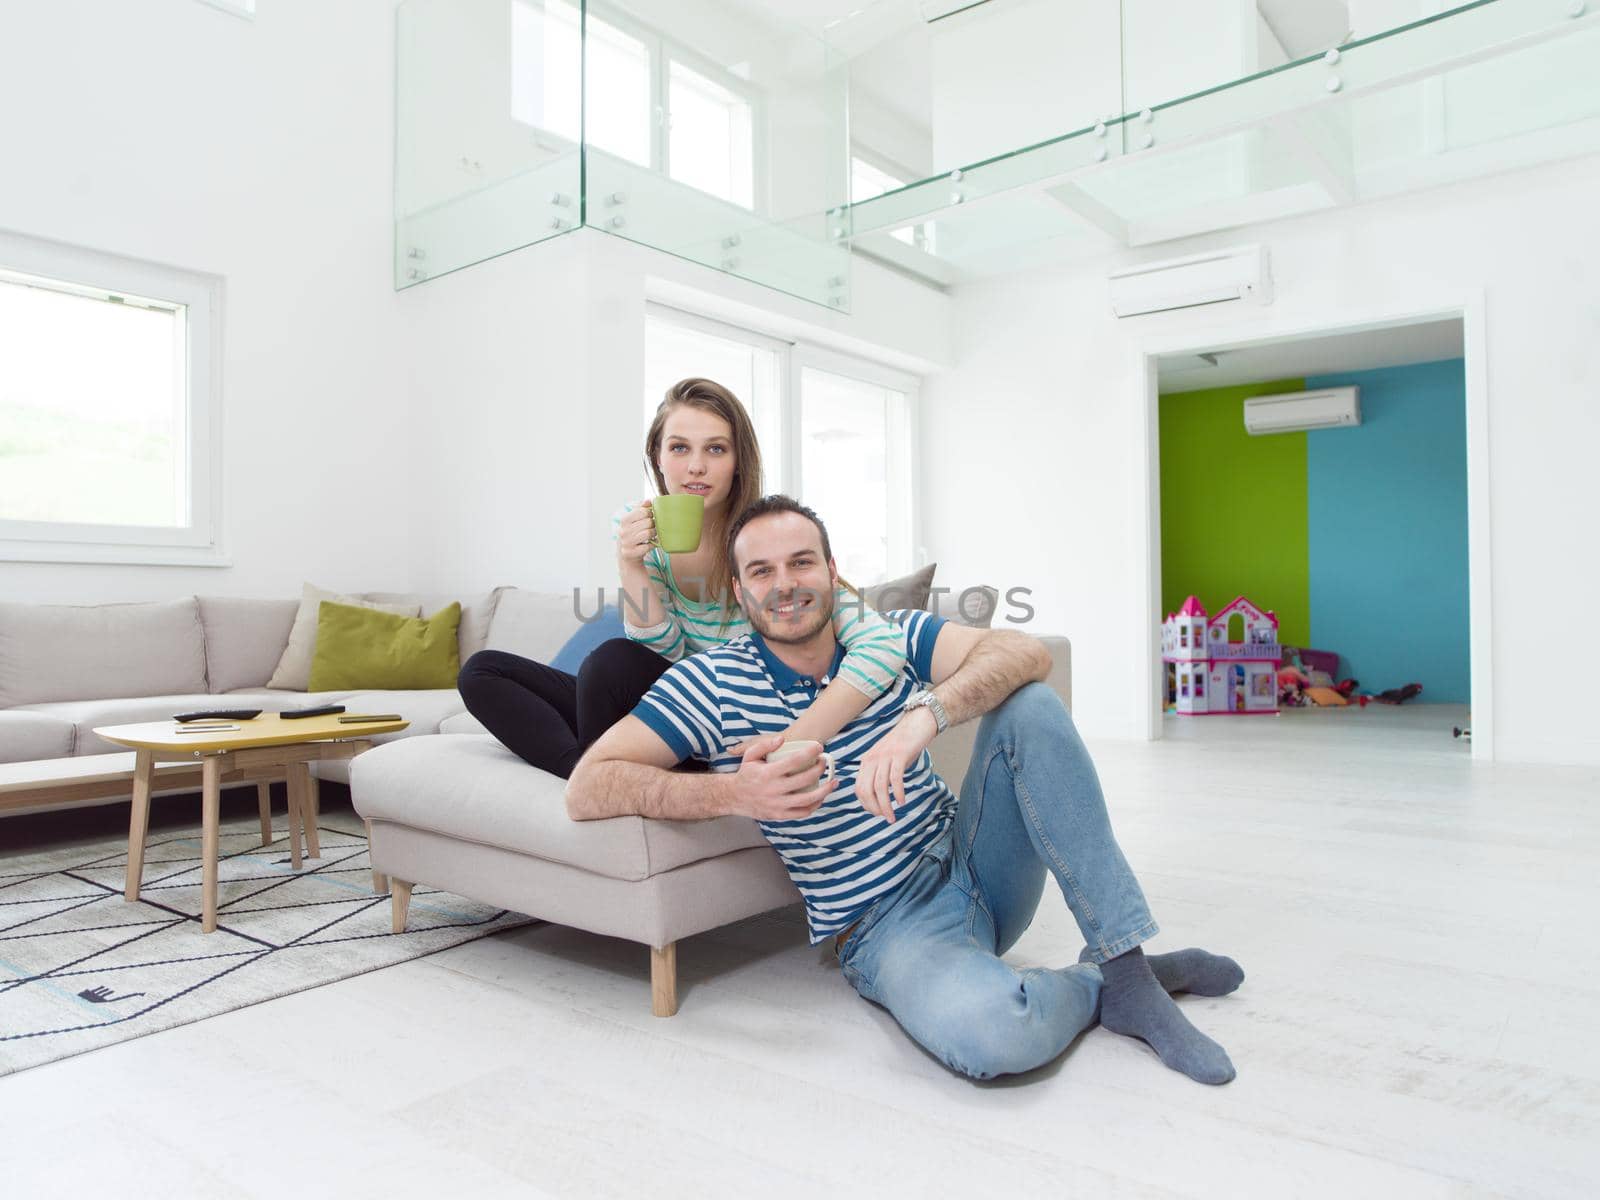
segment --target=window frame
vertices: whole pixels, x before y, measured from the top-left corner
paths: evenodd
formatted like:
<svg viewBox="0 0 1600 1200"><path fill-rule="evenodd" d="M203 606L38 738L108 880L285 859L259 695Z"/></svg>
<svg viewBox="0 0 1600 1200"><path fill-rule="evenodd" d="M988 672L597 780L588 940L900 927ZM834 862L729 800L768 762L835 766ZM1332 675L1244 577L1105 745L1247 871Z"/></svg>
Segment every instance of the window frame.
<svg viewBox="0 0 1600 1200"><path fill-rule="evenodd" d="M772 352L777 360L778 415L776 423L781 431L783 453L775 460L764 461L766 486L774 491L789 492L791 481L799 477L790 474L787 461L790 448L790 433L788 417L789 362L794 346L792 341L656 301L646 300L645 319L676 325L708 336Z"/></svg>
<svg viewBox="0 0 1600 1200"><path fill-rule="evenodd" d="M223 288L221 277L0 231L0 271L32 277L51 290L94 296L105 294L125 295L184 310L186 441L183 451L188 480L189 520L185 526L130 526L72 522L32 522L0 518L0 561L217 566L230 565L222 540L222 476L221 343Z"/></svg>
<svg viewBox="0 0 1600 1200"><path fill-rule="evenodd" d="M919 400L921 380L916 376L865 357L803 341L796 343L790 355L788 388L785 396L787 477L797 492L803 476L802 425L804 398L802 381L805 368L810 367L905 394L905 436L898 443L891 438L885 447L889 457L886 485L889 507L885 515L890 529L886 579L896 579L922 566L922 544ZM903 474L906 484L903 495L898 495L893 485L896 470ZM894 553L897 540L905 540L899 556ZM870 585L873 581L850 580L855 584ZM896 525L902 532L896 536Z"/></svg>

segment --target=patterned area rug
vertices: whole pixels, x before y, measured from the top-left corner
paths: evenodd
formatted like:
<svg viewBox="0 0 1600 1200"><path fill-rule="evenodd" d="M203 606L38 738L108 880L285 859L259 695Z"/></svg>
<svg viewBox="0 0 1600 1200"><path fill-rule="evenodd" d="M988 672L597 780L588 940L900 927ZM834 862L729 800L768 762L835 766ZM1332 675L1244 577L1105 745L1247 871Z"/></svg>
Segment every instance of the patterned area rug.
<svg viewBox="0 0 1600 1200"><path fill-rule="evenodd" d="M366 841L358 819L319 822L321 859L304 859L301 872L291 870L286 835L263 847L256 818L223 822L219 868L219 926L211 935L200 933L201 873L199 829L152 834L147 849L139 902L123 901L127 838L0 859L0 1075L133 1038L411 959L529 921L527 917L419 886L413 891L406 933L392 935L389 897L374 894Z"/></svg>

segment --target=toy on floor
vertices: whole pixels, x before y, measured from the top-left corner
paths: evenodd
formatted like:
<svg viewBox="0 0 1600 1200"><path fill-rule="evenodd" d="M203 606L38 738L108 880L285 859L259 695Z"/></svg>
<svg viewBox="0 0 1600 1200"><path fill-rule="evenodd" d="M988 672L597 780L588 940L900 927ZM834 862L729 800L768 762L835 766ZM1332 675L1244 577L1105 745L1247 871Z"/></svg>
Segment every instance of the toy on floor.
<svg viewBox="0 0 1600 1200"><path fill-rule="evenodd" d="M1382 703L1399 705L1409 700L1422 692L1422 684L1413 682L1406 684L1399 688L1388 689L1375 695L1374 699Z"/></svg>
<svg viewBox="0 0 1600 1200"><path fill-rule="evenodd" d="M1278 666L1281 656L1278 640L1278 620L1272 612L1262 610L1241 595L1210 618L1196 597L1191 594L1176 613L1167 615L1162 627L1163 662L1167 664L1167 690L1176 712L1182 715L1257 715L1278 712Z"/></svg>
<svg viewBox="0 0 1600 1200"><path fill-rule="evenodd" d="M1293 664L1296 660L1291 659L1277 671L1280 707L1304 707L1308 702L1304 690L1311 685L1310 678L1304 670Z"/></svg>
<svg viewBox="0 0 1600 1200"><path fill-rule="evenodd" d="M1305 689L1305 695L1315 704L1321 707L1342 707L1347 705L1348 701L1336 689L1326 687L1314 686Z"/></svg>

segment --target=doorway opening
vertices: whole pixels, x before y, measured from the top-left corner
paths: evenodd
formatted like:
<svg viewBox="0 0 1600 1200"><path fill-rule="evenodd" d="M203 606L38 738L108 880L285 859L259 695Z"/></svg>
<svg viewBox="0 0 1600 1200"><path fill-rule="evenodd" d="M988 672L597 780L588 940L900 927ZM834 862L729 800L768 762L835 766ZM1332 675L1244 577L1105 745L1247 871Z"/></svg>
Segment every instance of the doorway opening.
<svg viewBox="0 0 1600 1200"><path fill-rule="evenodd" d="M1423 312L1302 324L1252 336L1199 335L1144 346L1148 506L1150 736L1201 736L1235 723L1194 721L1193 716L1273 712L1351 729L1404 729L1457 744L1476 758L1492 758L1486 409L1480 306L1466 303ZM1356 387L1360 403L1359 424L1251 435L1245 428L1244 402L1257 396ZM1219 618L1205 653L1219 661L1171 665L1173 635L1163 647L1162 623L1181 611L1196 625L1205 611ZM1207 699L1177 703L1183 677L1209 683ZM1272 627L1246 620L1237 609L1266 612Z"/></svg>

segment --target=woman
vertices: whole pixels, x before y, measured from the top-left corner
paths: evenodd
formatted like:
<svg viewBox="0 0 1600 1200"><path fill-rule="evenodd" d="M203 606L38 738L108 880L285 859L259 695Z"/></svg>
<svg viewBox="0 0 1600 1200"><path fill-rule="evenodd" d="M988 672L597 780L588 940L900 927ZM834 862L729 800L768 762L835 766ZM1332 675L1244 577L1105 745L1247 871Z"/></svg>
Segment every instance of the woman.
<svg viewBox="0 0 1600 1200"><path fill-rule="evenodd" d="M566 779L587 747L631 710L660 675L681 658L751 632L732 592L724 538L732 519L762 495L760 449L748 415L732 392L708 379L690 378L669 387L646 436L645 460L660 495L693 494L704 497L702 536L697 550L669 555L656 544L651 500L625 508L614 521L626 638L605 642L588 656L575 676L506 652L487 650L471 656L460 672L458 686L467 708L504 744L532 764ZM837 675L785 733L788 738L827 741L897 680L906 659L900 630L842 590L835 605L834 630L846 653Z"/></svg>

